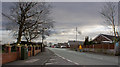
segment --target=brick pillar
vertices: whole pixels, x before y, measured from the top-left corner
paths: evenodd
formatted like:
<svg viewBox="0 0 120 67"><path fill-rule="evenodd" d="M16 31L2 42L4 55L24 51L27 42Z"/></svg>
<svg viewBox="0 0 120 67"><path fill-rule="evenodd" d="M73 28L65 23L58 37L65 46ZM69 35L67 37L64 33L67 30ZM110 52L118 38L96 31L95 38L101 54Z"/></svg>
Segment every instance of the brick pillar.
<svg viewBox="0 0 120 67"><path fill-rule="evenodd" d="M34 47L30 46L31 50L30 54L31 52L31 57L33 52L32 53L33 49L33 48Z"/></svg>
<svg viewBox="0 0 120 67"><path fill-rule="evenodd" d="M36 53L35 52L35 46L33 46L33 47L34 57Z"/></svg>
<svg viewBox="0 0 120 67"><path fill-rule="evenodd" d="M19 59L21 59L21 46L17 46L18 58Z"/></svg>
<svg viewBox="0 0 120 67"><path fill-rule="evenodd" d="M7 46L8 53L11 53L11 46Z"/></svg>

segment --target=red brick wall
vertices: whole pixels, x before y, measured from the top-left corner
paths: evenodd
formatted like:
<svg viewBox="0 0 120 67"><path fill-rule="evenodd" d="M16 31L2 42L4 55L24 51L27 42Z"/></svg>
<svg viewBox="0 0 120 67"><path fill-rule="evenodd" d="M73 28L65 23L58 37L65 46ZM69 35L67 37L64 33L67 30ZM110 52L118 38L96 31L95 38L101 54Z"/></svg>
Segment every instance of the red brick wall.
<svg viewBox="0 0 120 67"><path fill-rule="evenodd" d="M21 53L21 48L20 51L16 52L3 53L2 54L2 64L3 64L14 61L20 59ZM32 50L30 51L28 51L28 56L32 56ZM35 55L39 53L40 52L40 48L39 50L35 50L34 54L35 52ZM10 49L10 51L11 51L11 50Z"/></svg>
<svg viewBox="0 0 120 67"><path fill-rule="evenodd" d="M14 61L18 59L18 52L13 52L9 53L2 53L2 64L4 64L9 62Z"/></svg>

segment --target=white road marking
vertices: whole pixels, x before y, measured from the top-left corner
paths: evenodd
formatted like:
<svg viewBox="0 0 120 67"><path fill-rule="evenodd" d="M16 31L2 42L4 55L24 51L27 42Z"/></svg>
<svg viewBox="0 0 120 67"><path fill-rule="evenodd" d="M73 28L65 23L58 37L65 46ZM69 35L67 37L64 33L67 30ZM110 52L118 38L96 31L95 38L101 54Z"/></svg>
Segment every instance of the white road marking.
<svg viewBox="0 0 120 67"><path fill-rule="evenodd" d="M32 63L38 61L40 59L31 59L24 62L28 63Z"/></svg>
<svg viewBox="0 0 120 67"><path fill-rule="evenodd" d="M80 64L75 62L76 65L78 65Z"/></svg>
<svg viewBox="0 0 120 67"><path fill-rule="evenodd" d="M54 63L45 63L45 65L49 65Z"/></svg>
<svg viewBox="0 0 120 67"><path fill-rule="evenodd" d="M63 56L62 59L65 59Z"/></svg>
<svg viewBox="0 0 120 67"><path fill-rule="evenodd" d="M67 61L72 62L71 60L67 59L66 58Z"/></svg>
<svg viewBox="0 0 120 67"><path fill-rule="evenodd" d="M56 60L54 59L50 59L50 61Z"/></svg>
<svg viewBox="0 0 120 67"><path fill-rule="evenodd" d="M75 62L72 61L63 57L58 54L55 53L55 54L63 59L67 60L69 62L73 63L77 65L79 65L79 63Z"/></svg>

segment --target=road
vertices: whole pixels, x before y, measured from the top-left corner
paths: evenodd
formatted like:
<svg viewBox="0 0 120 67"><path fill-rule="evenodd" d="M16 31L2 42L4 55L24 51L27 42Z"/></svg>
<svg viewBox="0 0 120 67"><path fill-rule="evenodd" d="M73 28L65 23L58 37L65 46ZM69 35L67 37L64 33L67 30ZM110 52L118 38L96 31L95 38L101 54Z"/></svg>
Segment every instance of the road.
<svg viewBox="0 0 120 67"><path fill-rule="evenodd" d="M60 57L62 57L62 58L74 63L78 65L118 65L118 57L116 56L112 56L106 55L96 54L92 53L91 55L91 53L79 52L73 51L68 49L58 48L47 48L49 49L54 52L54 53Z"/></svg>

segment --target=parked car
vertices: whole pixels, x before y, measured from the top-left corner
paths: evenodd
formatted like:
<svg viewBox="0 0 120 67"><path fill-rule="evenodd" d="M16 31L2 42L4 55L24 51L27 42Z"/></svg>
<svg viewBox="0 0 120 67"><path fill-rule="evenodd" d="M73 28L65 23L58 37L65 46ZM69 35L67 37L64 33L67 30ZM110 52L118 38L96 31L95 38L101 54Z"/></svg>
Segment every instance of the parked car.
<svg viewBox="0 0 120 67"><path fill-rule="evenodd" d="M66 46L61 46L61 48L66 48Z"/></svg>
<svg viewBox="0 0 120 67"><path fill-rule="evenodd" d="M54 46L51 47L54 48Z"/></svg>

